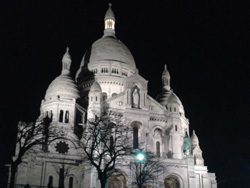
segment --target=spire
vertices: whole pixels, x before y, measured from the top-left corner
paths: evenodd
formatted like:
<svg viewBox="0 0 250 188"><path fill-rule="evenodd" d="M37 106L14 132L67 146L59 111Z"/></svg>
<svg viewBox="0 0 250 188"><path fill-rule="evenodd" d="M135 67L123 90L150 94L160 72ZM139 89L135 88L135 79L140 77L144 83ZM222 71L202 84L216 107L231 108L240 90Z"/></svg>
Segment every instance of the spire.
<svg viewBox="0 0 250 188"><path fill-rule="evenodd" d="M68 48L67 46L66 51L62 59L62 74L66 75L70 74L70 70L71 64L72 60L71 62L71 57L69 53L69 46Z"/></svg>
<svg viewBox="0 0 250 188"><path fill-rule="evenodd" d="M113 4L109 3L109 7L105 15L104 22L105 26L104 33L104 37L107 36L111 36L115 37L115 23L116 19L115 18L114 13L111 7L112 5Z"/></svg>
<svg viewBox="0 0 250 188"><path fill-rule="evenodd" d="M167 69L167 65L165 63L163 73L162 72L162 77L163 89L168 90L170 90L170 75Z"/></svg>

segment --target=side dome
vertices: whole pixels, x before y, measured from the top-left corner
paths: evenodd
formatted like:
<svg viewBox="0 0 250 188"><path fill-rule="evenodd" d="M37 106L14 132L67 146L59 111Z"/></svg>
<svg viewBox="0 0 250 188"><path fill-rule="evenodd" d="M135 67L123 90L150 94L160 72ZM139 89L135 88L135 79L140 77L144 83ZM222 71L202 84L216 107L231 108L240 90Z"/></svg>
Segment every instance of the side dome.
<svg viewBox="0 0 250 188"><path fill-rule="evenodd" d="M75 83L72 78L68 75L60 75L52 81L48 88L46 92L45 99L46 101L55 97L72 99L76 99L80 98L79 92L77 87Z"/></svg>
<svg viewBox="0 0 250 188"><path fill-rule="evenodd" d="M172 92L168 98L167 103L176 103L180 105L182 105L180 99L176 96L177 95Z"/></svg>
<svg viewBox="0 0 250 188"><path fill-rule="evenodd" d="M47 90L45 95L45 99L46 101L54 98L61 98L72 99L76 99L80 98L79 90L78 89L76 84L71 77L70 74L71 58L69 52L69 48L67 48L67 50L63 57L62 62L62 70L61 75L57 77L52 81Z"/></svg>

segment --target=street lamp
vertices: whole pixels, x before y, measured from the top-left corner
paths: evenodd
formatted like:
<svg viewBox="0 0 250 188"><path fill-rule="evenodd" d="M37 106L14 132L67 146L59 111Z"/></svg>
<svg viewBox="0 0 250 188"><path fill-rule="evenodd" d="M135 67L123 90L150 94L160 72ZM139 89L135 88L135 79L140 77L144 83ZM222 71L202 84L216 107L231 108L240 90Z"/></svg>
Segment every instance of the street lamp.
<svg viewBox="0 0 250 188"><path fill-rule="evenodd" d="M145 156L141 151L137 153L136 156L137 160L140 162L142 162L144 160Z"/></svg>
<svg viewBox="0 0 250 188"><path fill-rule="evenodd" d="M139 187L141 187L143 182L142 183L141 170L141 165L143 161L145 158L145 154L141 151L140 151L136 154L136 158L139 162L139 167L140 165L139 170L140 168L139 174L140 172L139 177L139 185L140 183Z"/></svg>

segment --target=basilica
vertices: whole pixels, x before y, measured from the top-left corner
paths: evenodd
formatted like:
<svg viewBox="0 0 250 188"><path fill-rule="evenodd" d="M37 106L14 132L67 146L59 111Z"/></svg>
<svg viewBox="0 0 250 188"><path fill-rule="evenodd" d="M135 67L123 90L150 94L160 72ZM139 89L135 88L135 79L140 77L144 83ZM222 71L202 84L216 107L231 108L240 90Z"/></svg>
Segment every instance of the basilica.
<svg viewBox="0 0 250 188"><path fill-rule="evenodd" d="M97 112L107 109L117 113L123 114L126 124L134 131L131 139L136 139L137 144L145 151L150 151L158 158L164 166L164 171L156 176L158 178L144 186L149 188L217 188L216 177L214 173L210 173L205 165L201 149L199 145L199 140L194 130L189 130L189 122L185 115L185 111L181 101L173 91L170 84L171 78L167 66L163 67L162 77L162 90L155 99L148 95L148 81L143 78L139 73L133 56L127 47L116 37L115 28L116 19L110 4L104 18L104 33L102 37L94 42L84 54L74 80L71 76L70 69L72 61L68 47L62 58L62 69L61 74L52 81L47 90L40 107L41 116L48 115L51 119L51 124L56 127L61 134L69 138L75 138L74 130L76 126L83 126L88 120L94 116L93 112ZM35 153L27 152L22 159L22 163L18 166L18 170L16 176L16 185L25 185L29 184L31 188L44 187L59 187L59 176L62 164L67 171L64 175L64 188L100 188L100 184L95 170L86 172L86 164L83 157L84 153L81 149L75 149L72 142L58 139L51 143L45 151L38 145ZM124 163L115 165L119 170L120 176L107 181L107 188L136 188L132 183L129 163L130 157L123 159ZM59 149L64 147L64 152Z"/></svg>

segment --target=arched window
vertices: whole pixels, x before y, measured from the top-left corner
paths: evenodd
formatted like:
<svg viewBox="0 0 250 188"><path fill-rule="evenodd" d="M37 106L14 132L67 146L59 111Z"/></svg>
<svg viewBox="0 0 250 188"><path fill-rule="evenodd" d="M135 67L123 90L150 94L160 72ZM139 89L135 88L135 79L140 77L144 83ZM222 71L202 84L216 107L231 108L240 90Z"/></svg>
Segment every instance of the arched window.
<svg viewBox="0 0 250 188"><path fill-rule="evenodd" d="M47 187L48 186L49 187L53 186L53 176L49 176L48 183Z"/></svg>
<svg viewBox="0 0 250 188"><path fill-rule="evenodd" d="M160 142L158 140L156 143L156 156L159 157L160 157L160 151L161 153L160 148Z"/></svg>
<svg viewBox="0 0 250 188"><path fill-rule="evenodd" d="M65 171L64 173L64 167L63 167L59 169L59 177L58 181L59 179L58 186L59 187L64 187L64 175Z"/></svg>
<svg viewBox="0 0 250 188"><path fill-rule="evenodd" d="M53 121L53 112L54 111L50 110L49 118Z"/></svg>
<svg viewBox="0 0 250 188"><path fill-rule="evenodd" d="M96 97L96 102L98 99L96 95Z"/></svg>
<svg viewBox="0 0 250 188"><path fill-rule="evenodd" d="M69 188L73 188L73 177L70 177L69 180Z"/></svg>
<svg viewBox="0 0 250 188"><path fill-rule="evenodd" d="M64 114L63 110L60 110L59 117L59 122L63 122L63 112Z"/></svg>
<svg viewBox="0 0 250 188"><path fill-rule="evenodd" d="M114 140L113 136L110 136L110 150L113 150Z"/></svg>
<svg viewBox="0 0 250 188"><path fill-rule="evenodd" d="M138 148L139 144L138 131L138 127L133 127L133 148L136 149Z"/></svg>
<svg viewBox="0 0 250 188"><path fill-rule="evenodd" d="M69 113L70 112L66 111L65 116L65 123L69 123Z"/></svg>
<svg viewBox="0 0 250 188"><path fill-rule="evenodd" d="M175 131L178 131L178 128L176 124L175 127Z"/></svg>
<svg viewBox="0 0 250 188"><path fill-rule="evenodd" d="M107 98L107 93L105 92L102 93L103 99L104 102Z"/></svg>
<svg viewBox="0 0 250 188"><path fill-rule="evenodd" d="M113 93L112 96L113 97L117 95L117 93Z"/></svg>

